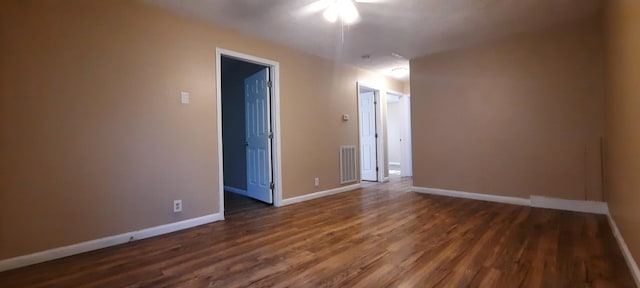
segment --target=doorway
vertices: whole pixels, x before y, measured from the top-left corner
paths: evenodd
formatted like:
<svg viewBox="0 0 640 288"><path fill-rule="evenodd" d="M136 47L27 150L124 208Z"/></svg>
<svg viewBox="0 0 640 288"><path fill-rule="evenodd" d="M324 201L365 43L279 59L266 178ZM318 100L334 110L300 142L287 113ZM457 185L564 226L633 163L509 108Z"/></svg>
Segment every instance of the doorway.
<svg viewBox="0 0 640 288"><path fill-rule="evenodd" d="M387 131L388 139L387 143L389 175L392 177L396 176L408 177L412 176L411 126L410 115L410 96L390 91L387 94Z"/></svg>
<svg viewBox="0 0 640 288"><path fill-rule="evenodd" d="M281 198L280 181L279 117L277 85L278 63L227 50L217 49L218 109L218 136L220 164L220 205L221 213L242 211L271 204L279 207Z"/></svg>
<svg viewBox="0 0 640 288"><path fill-rule="evenodd" d="M380 135L381 123L379 99L380 94L380 90L358 83L358 107L360 154L360 173L362 181L380 182L385 178L381 174L383 165L380 165L380 160L383 158L380 150L382 146L380 142Z"/></svg>

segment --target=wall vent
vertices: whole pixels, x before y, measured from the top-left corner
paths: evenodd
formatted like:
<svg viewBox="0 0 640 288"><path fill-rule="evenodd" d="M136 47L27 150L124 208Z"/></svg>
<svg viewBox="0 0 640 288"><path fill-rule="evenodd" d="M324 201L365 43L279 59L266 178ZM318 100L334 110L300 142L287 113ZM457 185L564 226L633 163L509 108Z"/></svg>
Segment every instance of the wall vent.
<svg viewBox="0 0 640 288"><path fill-rule="evenodd" d="M350 145L352 146L340 146L340 183L343 184L350 183L358 181L357 180L356 146Z"/></svg>

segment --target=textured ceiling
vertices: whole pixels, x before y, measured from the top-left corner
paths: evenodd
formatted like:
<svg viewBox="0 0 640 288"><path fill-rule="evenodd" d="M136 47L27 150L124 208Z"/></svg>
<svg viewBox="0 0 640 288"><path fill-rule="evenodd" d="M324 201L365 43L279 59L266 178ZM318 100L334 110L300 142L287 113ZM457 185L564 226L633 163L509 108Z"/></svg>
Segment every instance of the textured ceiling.
<svg viewBox="0 0 640 288"><path fill-rule="evenodd" d="M344 43L341 25L325 21L320 10L315 7L316 0L146 0L171 10L202 19L209 22L282 44L313 54L389 75L392 68L409 65L408 60L414 58L520 32L594 15L600 7L600 0L371 0L356 4L361 16L359 23L344 28ZM371 55L369 60L362 59L362 55Z"/></svg>

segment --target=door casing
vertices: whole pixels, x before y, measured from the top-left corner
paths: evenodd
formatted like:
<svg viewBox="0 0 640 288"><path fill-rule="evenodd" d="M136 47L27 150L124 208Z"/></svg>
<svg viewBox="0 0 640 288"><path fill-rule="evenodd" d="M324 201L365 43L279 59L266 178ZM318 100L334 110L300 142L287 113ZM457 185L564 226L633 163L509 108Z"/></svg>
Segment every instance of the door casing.
<svg viewBox="0 0 640 288"><path fill-rule="evenodd" d="M375 106L376 130L377 136L376 141L377 167L378 167L377 176L377 182L384 182L389 179L384 176L384 164L386 160L384 154L384 143L382 115L381 94L381 89L375 86L360 81L356 83L357 89L356 89L358 105L359 107L360 99L360 93L366 90L374 90L374 100L379 104ZM360 132L360 119L358 119L358 140L359 161L362 161L361 147ZM358 107L358 118L360 117L360 112ZM360 170L360 179L362 179L361 174Z"/></svg>
<svg viewBox="0 0 640 288"><path fill-rule="evenodd" d="M401 119L397 119L402 123L402 129L401 134L403 140L401 144L401 176L406 177L412 176L412 151L411 118L410 99L410 95L398 92L392 91L387 91L387 97L391 94L399 97L400 101L401 113ZM389 127L389 115L387 112L387 127Z"/></svg>
<svg viewBox="0 0 640 288"><path fill-rule="evenodd" d="M271 105L270 109L271 117L271 126L273 134L272 145L272 169L274 186L273 193L273 204L277 207L282 206L282 173L281 169L282 165L281 148L280 115L280 91L279 86L280 75L279 62L221 48L216 48L216 109L218 156L218 175L219 211L224 220L224 192L223 151L222 134L221 71L221 59L223 56L261 65L269 68L269 78L272 84L271 90Z"/></svg>

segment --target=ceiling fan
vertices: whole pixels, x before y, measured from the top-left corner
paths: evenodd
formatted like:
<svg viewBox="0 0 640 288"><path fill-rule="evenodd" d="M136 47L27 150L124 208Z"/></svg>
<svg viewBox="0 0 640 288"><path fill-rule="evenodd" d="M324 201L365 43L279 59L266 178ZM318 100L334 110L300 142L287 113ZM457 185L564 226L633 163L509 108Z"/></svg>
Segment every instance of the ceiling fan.
<svg viewBox="0 0 640 288"><path fill-rule="evenodd" d="M304 7L302 12L305 14L311 14L323 11L322 15L328 22L334 23L339 20L342 25L350 25L355 23L361 18L355 3L378 3L388 1L386 0L318 0L309 4Z"/></svg>

